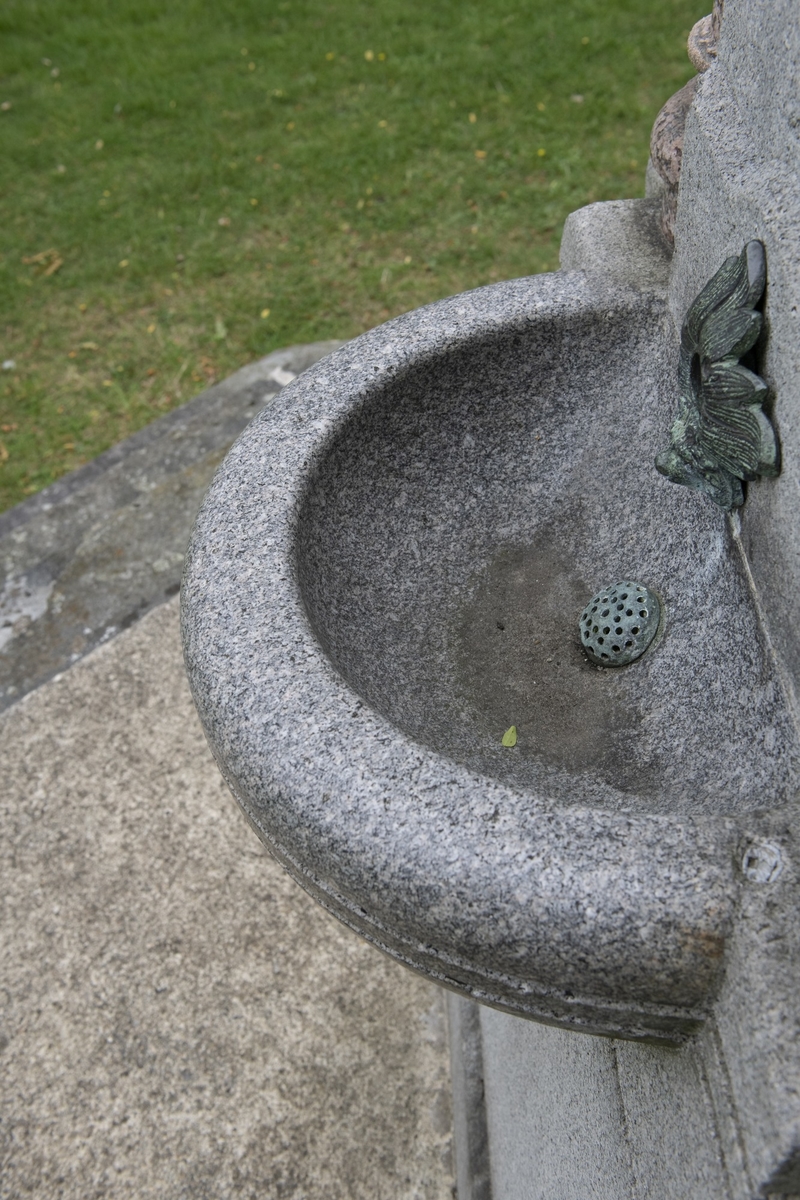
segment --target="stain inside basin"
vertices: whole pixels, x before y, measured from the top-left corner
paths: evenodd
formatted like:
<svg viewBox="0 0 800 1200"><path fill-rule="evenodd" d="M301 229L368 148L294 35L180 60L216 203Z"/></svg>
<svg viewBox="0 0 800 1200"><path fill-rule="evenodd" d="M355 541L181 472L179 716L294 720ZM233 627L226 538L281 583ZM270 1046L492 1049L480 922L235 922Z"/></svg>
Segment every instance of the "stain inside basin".
<svg viewBox="0 0 800 1200"><path fill-rule="evenodd" d="M332 662L364 700L417 741L471 768L560 802L665 812L732 812L779 805L795 792L798 767L797 739L725 519L695 497L662 481L651 465L674 403L659 372L658 329L638 328L628 318L598 356L596 323L510 336L448 352L374 388L328 445L308 487L296 534L298 577L311 626ZM577 625L583 606L599 587L628 578L653 587L665 604L664 630L643 658L625 668L603 669L590 663L580 645ZM515 748L501 746L502 733L513 724L519 732Z"/></svg>
<svg viewBox="0 0 800 1200"><path fill-rule="evenodd" d="M545 542L527 547L508 547L500 551L480 576L461 610L454 614L450 639L455 687L470 718L474 736L490 754L512 719L517 731L516 755L573 771L596 771L625 791L651 792L658 784L656 765L633 752L643 718L640 674L629 669L600 669L589 661L576 635L577 617L590 591L553 547Z"/></svg>

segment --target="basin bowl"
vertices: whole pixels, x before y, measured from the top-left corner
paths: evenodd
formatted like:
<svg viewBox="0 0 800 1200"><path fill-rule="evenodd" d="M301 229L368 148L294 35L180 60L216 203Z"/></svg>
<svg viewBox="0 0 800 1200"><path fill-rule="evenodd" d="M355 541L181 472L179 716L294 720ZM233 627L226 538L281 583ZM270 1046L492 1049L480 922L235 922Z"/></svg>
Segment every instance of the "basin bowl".
<svg viewBox="0 0 800 1200"><path fill-rule="evenodd" d="M221 467L200 509L181 593L185 655L195 701L218 765L257 833L300 883L332 913L394 957L443 984L518 1015L601 1034L678 1043L699 1026L717 987L737 900L748 813L789 802L797 774L797 739L751 591L735 528L698 496L668 483L652 467L674 409L676 348L659 299L581 272L560 272L482 288L397 318L346 345L295 380L244 432ZM643 582L659 595L665 617L654 645L630 667L604 669L589 662L580 644L577 619L598 588L625 579ZM518 743L504 747L502 734L514 724Z"/></svg>

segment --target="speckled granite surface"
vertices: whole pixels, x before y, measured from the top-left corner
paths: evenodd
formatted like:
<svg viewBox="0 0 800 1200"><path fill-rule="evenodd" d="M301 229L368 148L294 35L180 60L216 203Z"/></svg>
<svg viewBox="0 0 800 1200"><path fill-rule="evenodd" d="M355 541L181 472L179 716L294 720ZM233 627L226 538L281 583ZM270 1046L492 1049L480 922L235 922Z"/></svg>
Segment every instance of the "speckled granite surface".
<svg viewBox="0 0 800 1200"><path fill-rule="evenodd" d="M196 701L217 760L258 832L305 886L338 916L405 962L486 1002L542 1019L634 1037L680 1038L697 1024L715 984L737 889L733 855L740 833L731 816L789 788L798 750L723 518L658 478L649 463L674 401L662 304L596 275L565 273L497 285L411 313L347 345L298 380L237 442L215 479L198 519L183 585L186 658ZM641 578L665 596L668 626L661 646L622 673L586 669L567 632L595 585L625 575ZM532 614L546 624L551 643L537 647L529 634ZM498 745L504 726L520 726L520 743L511 753ZM488 671L496 674L491 690L474 682Z"/></svg>

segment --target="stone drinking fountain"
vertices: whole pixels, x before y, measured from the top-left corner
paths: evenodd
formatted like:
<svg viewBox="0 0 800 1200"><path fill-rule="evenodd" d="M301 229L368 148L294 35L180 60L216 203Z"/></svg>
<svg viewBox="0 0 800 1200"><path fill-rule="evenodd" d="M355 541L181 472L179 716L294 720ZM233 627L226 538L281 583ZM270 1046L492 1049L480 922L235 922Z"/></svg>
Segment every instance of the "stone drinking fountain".
<svg viewBox="0 0 800 1200"><path fill-rule="evenodd" d="M243 433L217 474L198 517L182 589L186 661L198 709L220 769L260 838L323 906L386 952L450 989L460 1200L642 1200L800 1195L800 932L795 837L800 756L795 689L800 673L800 360L799 107L800 19L790 0L728 0L692 32L691 55L702 74L669 103L656 126L648 199L593 205L570 216L564 230L561 271L481 288L399 317L345 345L294 381Z"/></svg>

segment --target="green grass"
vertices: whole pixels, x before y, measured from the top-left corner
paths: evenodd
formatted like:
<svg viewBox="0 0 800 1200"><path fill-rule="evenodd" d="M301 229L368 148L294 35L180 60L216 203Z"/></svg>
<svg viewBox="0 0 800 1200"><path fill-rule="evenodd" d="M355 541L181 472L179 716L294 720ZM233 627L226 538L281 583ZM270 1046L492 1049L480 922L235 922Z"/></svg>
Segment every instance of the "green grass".
<svg viewBox="0 0 800 1200"><path fill-rule="evenodd" d="M568 211L594 200L642 194L649 130L660 105L692 74L684 49L689 26L709 7L708 0L479 0L384 0L380 3L230 0L6 0L0 11L0 198L0 356L17 364L0 374L0 509L15 503L252 358L291 343L352 335L408 308L482 283L556 268L560 229Z"/></svg>

